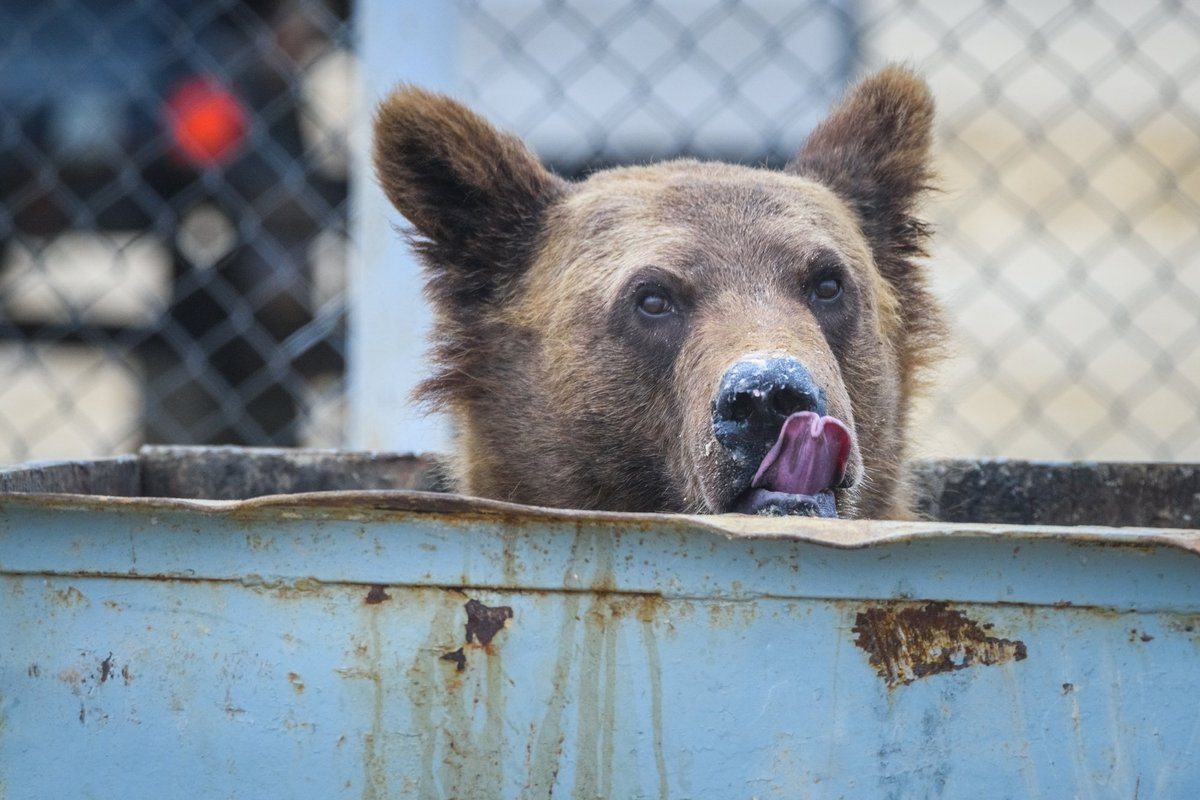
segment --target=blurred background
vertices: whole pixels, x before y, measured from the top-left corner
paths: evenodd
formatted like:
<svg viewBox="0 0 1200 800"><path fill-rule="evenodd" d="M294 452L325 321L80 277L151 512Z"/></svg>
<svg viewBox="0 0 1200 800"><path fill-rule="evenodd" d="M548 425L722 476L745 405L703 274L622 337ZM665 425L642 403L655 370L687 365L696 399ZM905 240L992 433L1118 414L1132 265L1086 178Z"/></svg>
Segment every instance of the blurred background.
<svg viewBox="0 0 1200 800"><path fill-rule="evenodd" d="M939 102L937 154L943 189L927 209L938 230L929 267L955 327L954 352L922 413L921 455L1200 461L1200 14L1193 3L1169 2L775 0L486 0L434 3L381 0L0 0L0 463L126 453L144 442L417 448L441 445L440 435L398 409L420 366L420 309L411 275L387 292L378 276L412 272L390 225L399 223L364 171L367 115L386 87L406 78L450 91L521 135L561 174L576 178L600 166L688 154L754 164L781 165L852 77L888 61L904 61L925 73Z"/></svg>

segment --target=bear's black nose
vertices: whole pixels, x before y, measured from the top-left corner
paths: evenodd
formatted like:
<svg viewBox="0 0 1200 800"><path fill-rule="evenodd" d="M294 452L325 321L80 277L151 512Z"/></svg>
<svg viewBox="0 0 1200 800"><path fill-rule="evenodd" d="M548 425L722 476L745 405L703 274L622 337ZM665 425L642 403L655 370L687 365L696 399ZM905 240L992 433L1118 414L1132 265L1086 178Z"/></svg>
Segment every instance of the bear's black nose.
<svg viewBox="0 0 1200 800"><path fill-rule="evenodd" d="M809 411L823 417L826 412L825 392L817 385L806 367L797 359L786 357L765 358L747 358L734 363L722 377L713 405L713 430L717 441L737 458L758 463L774 443L785 420L794 412Z"/></svg>

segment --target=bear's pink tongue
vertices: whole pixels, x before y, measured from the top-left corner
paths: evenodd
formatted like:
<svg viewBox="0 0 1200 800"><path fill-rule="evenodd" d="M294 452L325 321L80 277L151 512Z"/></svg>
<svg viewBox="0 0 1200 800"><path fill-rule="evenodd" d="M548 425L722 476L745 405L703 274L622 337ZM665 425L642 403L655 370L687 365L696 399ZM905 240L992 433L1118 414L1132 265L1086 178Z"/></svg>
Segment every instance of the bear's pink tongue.
<svg viewBox="0 0 1200 800"><path fill-rule="evenodd" d="M850 432L842 422L830 416L819 416L812 412L804 411L792 414L785 421L776 442L761 463L750 486L788 494L813 495L837 486L844 478L849 457L851 444Z"/></svg>

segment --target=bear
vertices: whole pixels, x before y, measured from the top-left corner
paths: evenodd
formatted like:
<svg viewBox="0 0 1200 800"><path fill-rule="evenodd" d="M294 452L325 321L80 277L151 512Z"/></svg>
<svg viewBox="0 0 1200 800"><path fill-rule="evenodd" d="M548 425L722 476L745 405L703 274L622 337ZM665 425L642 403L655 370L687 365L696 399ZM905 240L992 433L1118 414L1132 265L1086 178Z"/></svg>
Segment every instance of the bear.
<svg viewBox="0 0 1200 800"><path fill-rule="evenodd" d="M378 181L388 199L409 222L408 239L421 260L432 310L431 375L418 386L415 400L449 415L455 435L449 470L457 492L530 505L630 512L739 513L828 517L909 518L912 492L906 466L911 408L942 348L946 328L924 267L931 227L917 212L933 185L931 147L934 106L928 86L909 68L890 65L854 84L781 170L684 158L604 169L572 182L555 175L519 140L448 96L401 84L375 111L373 157Z"/></svg>

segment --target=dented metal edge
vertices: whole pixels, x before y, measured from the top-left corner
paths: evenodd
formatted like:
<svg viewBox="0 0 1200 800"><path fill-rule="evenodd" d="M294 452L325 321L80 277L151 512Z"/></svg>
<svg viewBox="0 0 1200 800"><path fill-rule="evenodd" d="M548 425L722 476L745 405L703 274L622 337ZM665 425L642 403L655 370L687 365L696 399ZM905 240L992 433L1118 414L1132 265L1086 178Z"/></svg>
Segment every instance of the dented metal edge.
<svg viewBox="0 0 1200 800"><path fill-rule="evenodd" d="M880 545L952 538L977 538L1050 539L1082 544L1141 548L1168 547L1200 555L1200 529L990 524L933 521L837 520L796 517L760 517L736 514L694 515L594 511L528 506L501 501L434 492L387 490L359 490L270 495L243 500L212 500L72 494L0 493L0 513L10 507L51 510L112 511L180 511L242 518L295 517L309 519L369 519L390 520L416 516L520 526L527 523L604 526L670 533L701 531L731 539L783 539L840 549L860 549Z"/></svg>

